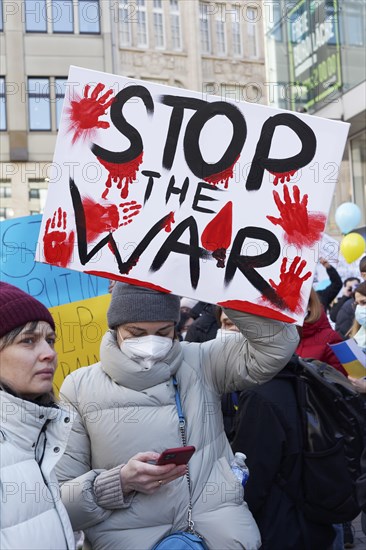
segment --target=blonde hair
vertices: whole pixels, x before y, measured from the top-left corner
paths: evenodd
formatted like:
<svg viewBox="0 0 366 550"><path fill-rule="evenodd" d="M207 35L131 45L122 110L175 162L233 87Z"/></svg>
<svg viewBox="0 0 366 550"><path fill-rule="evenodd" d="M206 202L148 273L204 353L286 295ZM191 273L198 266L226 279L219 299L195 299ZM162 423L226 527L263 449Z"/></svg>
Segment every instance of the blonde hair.
<svg viewBox="0 0 366 550"><path fill-rule="evenodd" d="M323 310L323 306L314 288L312 288L310 294L309 298L308 307L309 313L305 320L306 323L312 324L316 322L320 319Z"/></svg>

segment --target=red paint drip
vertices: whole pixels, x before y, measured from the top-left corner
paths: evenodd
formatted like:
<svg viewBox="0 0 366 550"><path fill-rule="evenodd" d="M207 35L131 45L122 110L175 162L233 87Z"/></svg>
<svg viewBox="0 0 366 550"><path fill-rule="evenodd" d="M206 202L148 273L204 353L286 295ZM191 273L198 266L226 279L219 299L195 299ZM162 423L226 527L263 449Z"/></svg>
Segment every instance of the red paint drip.
<svg viewBox="0 0 366 550"><path fill-rule="evenodd" d="M290 182L291 177L292 177L296 174L297 170L290 170L290 171L279 173L269 171L269 173L270 173L275 176L274 182L273 180L274 185L277 185L280 181L281 183Z"/></svg>
<svg viewBox="0 0 366 550"><path fill-rule="evenodd" d="M226 249L230 246L232 235L232 202L228 201L226 204L208 224L202 233L201 242L203 246L206 250L213 251L222 248Z"/></svg>
<svg viewBox="0 0 366 550"><path fill-rule="evenodd" d="M174 211L170 212L169 217L165 222L165 230L166 232L170 232L172 228L172 224L175 223L174 212L172 212Z"/></svg>
<svg viewBox="0 0 366 550"><path fill-rule="evenodd" d="M252 303L247 301L237 300L228 300L217 304L224 308L229 308L257 315L264 317L281 321L289 323L293 323L297 321L296 320L272 308Z"/></svg>
<svg viewBox="0 0 366 550"><path fill-rule="evenodd" d="M96 237L102 233L115 231L119 225L119 215L117 206L113 204L103 204L95 203L93 199L87 197L82 200L86 221L87 241L92 242Z"/></svg>
<svg viewBox="0 0 366 550"><path fill-rule="evenodd" d="M227 189L229 180L233 178L233 174L235 165L238 161L240 157L240 155L239 155L234 162L232 166L219 173L208 176L203 180L207 182L214 185L218 185L220 183L224 183L224 188Z"/></svg>
<svg viewBox="0 0 366 550"><path fill-rule="evenodd" d="M117 188L121 190L120 195L122 199L127 199L129 192L129 185L135 181L138 170L143 158L143 151L138 157L126 163L118 164L110 163L98 157L98 161L104 166L109 173L106 183L106 188L102 195L103 200L108 197L109 190L112 186L112 182L117 182Z"/></svg>
<svg viewBox="0 0 366 550"><path fill-rule="evenodd" d="M88 270L83 272L91 275L100 276L105 278L112 279L134 285L170 294L173 292L168 289L155 284L123 276L119 276L114 273L113 274L108 272L102 271Z"/></svg>
<svg viewBox="0 0 366 550"><path fill-rule="evenodd" d="M232 237L232 203L230 200L207 225L202 234L201 239L202 244L205 249L213 252L213 256L217 261L216 266L220 268L225 267L226 251L230 245Z"/></svg>

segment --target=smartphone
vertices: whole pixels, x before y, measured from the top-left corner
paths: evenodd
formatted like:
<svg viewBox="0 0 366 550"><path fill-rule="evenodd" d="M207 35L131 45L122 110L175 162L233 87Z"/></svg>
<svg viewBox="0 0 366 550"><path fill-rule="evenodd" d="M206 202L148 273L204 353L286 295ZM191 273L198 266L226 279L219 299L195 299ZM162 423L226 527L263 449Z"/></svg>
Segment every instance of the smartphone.
<svg viewBox="0 0 366 550"><path fill-rule="evenodd" d="M195 446L185 446L187 447L171 448L167 449L162 452L159 457L155 464L158 465L172 464L178 465L187 464L191 457L195 451Z"/></svg>

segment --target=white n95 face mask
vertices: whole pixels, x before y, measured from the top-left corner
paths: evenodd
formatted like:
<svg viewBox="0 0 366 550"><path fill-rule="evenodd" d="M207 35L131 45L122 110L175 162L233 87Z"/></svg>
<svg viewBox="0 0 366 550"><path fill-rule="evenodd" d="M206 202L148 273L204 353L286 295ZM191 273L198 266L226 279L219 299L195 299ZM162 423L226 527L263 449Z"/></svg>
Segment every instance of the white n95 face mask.
<svg viewBox="0 0 366 550"><path fill-rule="evenodd" d="M127 338L123 340L120 346L121 351L130 358L134 360L140 360L146 367L151 368L152 365L158 361L164 359L172 348L173 342L171 338L154 335L147 335L147 336Z"/></svg>
<svg viewBox="0 0 366 550"><path fill-rule="evenodd" d="M355 311L355 318L358 323L362 326L366 326L366 306L364 305L357 305Z"/></svg>

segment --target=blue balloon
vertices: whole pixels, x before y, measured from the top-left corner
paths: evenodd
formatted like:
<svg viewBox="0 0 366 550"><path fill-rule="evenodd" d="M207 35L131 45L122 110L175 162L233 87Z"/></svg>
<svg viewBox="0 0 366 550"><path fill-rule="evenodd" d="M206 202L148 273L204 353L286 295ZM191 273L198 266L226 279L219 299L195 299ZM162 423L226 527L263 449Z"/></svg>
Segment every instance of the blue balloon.
<svg viewBox="0 0 366 550"><path fill-rule="evenodd" d="M335 219L336 223L342 234L346 234L352 231L360 223L361 219L361 211L359 207L355 203L349 202L345 202L340 205L337 209L335 215Z"/></svg>

